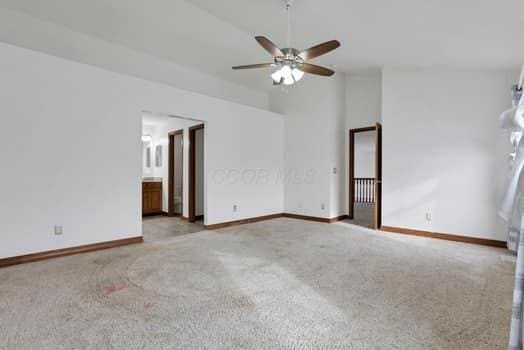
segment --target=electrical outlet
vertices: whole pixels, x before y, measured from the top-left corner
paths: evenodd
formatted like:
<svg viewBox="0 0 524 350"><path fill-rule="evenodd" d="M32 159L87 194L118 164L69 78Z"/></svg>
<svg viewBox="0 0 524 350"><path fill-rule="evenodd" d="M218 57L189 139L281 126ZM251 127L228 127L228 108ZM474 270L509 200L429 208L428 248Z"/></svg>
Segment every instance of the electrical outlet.
<svg viewBox="0 0 524 350"><path fill-rule="evenodd" d="M323 202L321 205L321 210L325 210L325 205Z"/></svg>
<svg viewBox="0 0 524 350"><path fill-rule="evenodd" d="M335 166L333 169L333 174L337 174L338 170Z"/></svg>
<svg viewBox="0 0 524 350"><path fill-rule="evenodd" d="M426 212L426 221L432 221L432 213L430 212Z"/></svg>
<svg viewBox="0 0 524 350"><path fill-rule="evenodd" d="M235 203L235 205L233 205L233 212L237 212L238 211L238 207Z"/></svg>
<svg viewBox="0 0 524 350"><path fill-rule="evenodd" d="M57 235L62 235L63 233L63 229L62 225L55 225L54 228L54 234Z"/></svg>

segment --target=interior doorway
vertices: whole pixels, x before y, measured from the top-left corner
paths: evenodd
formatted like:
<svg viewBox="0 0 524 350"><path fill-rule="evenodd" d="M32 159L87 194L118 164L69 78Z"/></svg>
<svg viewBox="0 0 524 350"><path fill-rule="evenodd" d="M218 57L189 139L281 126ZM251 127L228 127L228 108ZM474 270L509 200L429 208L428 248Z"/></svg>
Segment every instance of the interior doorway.
<svg viewBox="0 0 524 350"><path fill-rule="evenodd" d="M184 133L182 129L169 133L168 158L169 163L168 172L168 216L172 217L175 216L183 216L183 161Z"/></svg>
<svg viewBox="0 0 524 350"><path fill-rule="evenodd" d="M382 220L382 127L380 123L376 123L376 125L367 127L349 130L349 211L348 216L355 224L376 229L381 228Z"/></svg>
<svg viewBox="0 0 524 350"><path fill-rule="evenodd" d="M194 119L144 111L142 115L142 232L145 241L160 241L180 235L203 231L203 221L198 221L198 215L203 215L205 196L204 186L199 184L203 182L204 177L203 150L204 152L203 141L198 132L196 133L197 145L195 161L197 180L196 186L197 192L197 211L193 222L188 222L189 204L189 147L190 129L205 122Z"/></svg>
<svg viewBox="0 0 524 350"><path fill-rule="evenodd" d="M200 124L189 128L189 194L188 198L189 206L188 221L192 223L204 221L204 124Z"/></svg>

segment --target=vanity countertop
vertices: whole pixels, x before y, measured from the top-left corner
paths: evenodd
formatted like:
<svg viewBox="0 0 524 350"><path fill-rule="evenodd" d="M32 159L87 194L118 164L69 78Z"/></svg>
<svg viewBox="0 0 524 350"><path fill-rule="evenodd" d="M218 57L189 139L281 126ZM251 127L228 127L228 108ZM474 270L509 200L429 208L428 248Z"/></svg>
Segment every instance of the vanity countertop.
<svg viewBox="0 0 524 350"><path fill-rule="evenodd" d="M162 182L162 178L160 177L146 177L142 179L142 182L160 182L160 183Z"/></svg>

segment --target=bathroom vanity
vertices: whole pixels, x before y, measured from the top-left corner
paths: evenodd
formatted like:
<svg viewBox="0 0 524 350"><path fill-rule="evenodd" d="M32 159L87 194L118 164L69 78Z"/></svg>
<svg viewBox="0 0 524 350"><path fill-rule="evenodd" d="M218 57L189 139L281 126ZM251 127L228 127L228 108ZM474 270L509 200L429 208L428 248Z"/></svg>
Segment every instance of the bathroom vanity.
<svg viewBox="0 0 524 350"><path fill-rule="evenodd" d="M162 214L162 186L163 186L161 178L144 178L142 184L142 212L143 216L152 215L158 215Z"/></svg>

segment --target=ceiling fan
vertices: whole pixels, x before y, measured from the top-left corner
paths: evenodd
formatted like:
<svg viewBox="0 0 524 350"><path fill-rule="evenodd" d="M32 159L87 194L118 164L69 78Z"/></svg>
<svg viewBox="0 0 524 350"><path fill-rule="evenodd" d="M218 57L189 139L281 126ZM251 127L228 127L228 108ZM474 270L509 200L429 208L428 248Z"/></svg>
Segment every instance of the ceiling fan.
<svg viewBox="0 0 524 350"><path fill-rule="evenodd" d="M232 68L236 70L274 67L278 68L271 76L273 80L273 85L291 85L297 82L307 73L323 76L332 76L335 72L330 69L305 62L330 52L340 47L340 43L336 40L331 40L302 51L290 47L290 23L289 10L291 6L291 0L284 0L286 9L288 16L287 40L288 44L287 48L279 48L270 40L263 36L259 36L255 37L256 41L268 52L273 56L274 63L267 63L238 66Z"/></svg>

